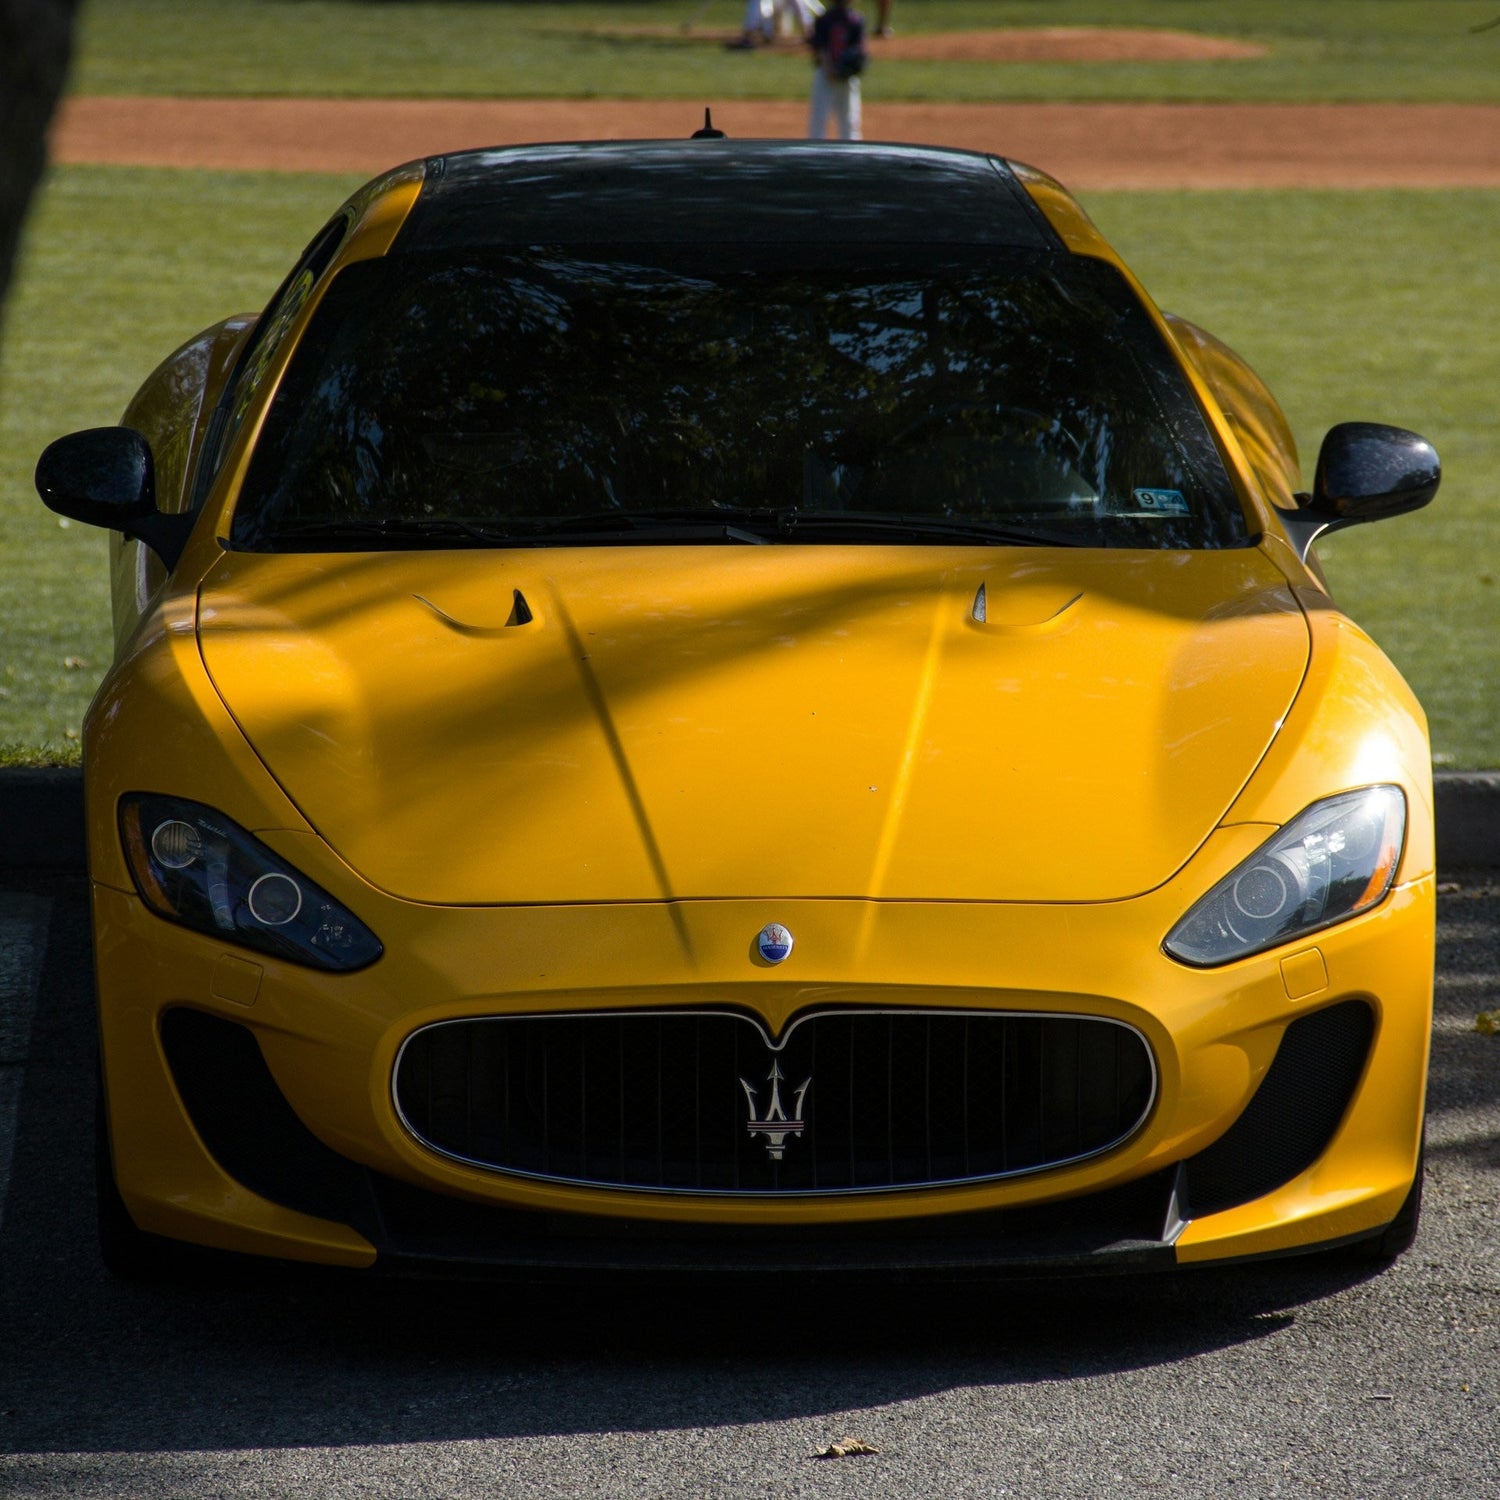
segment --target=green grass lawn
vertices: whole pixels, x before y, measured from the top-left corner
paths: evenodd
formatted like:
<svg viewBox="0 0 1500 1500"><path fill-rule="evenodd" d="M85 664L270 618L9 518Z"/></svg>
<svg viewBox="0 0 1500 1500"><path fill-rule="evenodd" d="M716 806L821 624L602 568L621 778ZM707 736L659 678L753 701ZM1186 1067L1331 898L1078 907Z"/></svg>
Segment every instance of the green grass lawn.
<svg viewBox="0 0 1500 1500"><path fill-rule="evenodd" d="M1500 467L1494 328L1500 325L1500 277L1494 253L1500 192L1386 193L1255 193L1088 194L1085 201L1164 306L1201 322L1240 349L1284 399L1309 470L1322 432L1337 419L1387 420L1421 430L1440 447L1448 477L1431 510L1339 536L1319 548L1340 602L1382 642L1428 705L1440 765L1500 768L1500 737L1493 710L1500 684L1500 581L1489 479ZM69 167L55 173L40 203L0 347L0 631L0 759L68 760L79 721L110 653L103 535L89 528L62 525L36 499L29 476L37 454L50 438L77 427L114 422L139 381L179 342L221 315L260 307L297 251L354 183L354 179Z"/></svg>
<svg viewBox="0 0 1500 1500"><path fill-rule="evenodd" d="M1317 548L1337 601L1375 636L1418 692L1429 714L1439 767L1500 768L1500 559L1492 478L1500 469L1500 429L1494 420L1500 379L1494 331L1500 327L1500 271L1493 249L1500 222L1500 192L1092 193L1084 201L1162 306L1200 322L1239 350L1275 390L1293 424L1309 484L1321 436L1337 420L1383 420L1420 431L1437 445L1446 473L1439 496L1425 512L1340 533Z"/></svg>
<svg viewBox="0 0 1500 1500"><path fill-rule="evenodd" d="M76 168L55 171L30 223L23 263L5 310L0 351L0 579L0 760L54 762L77 758L76 729L111 652L104 533L64 521L42 508L30 479L37 455L51 438L81 427L115 423L132 393L158 362L191 334L228 313L261 308L301 248L358 179Z"/></svg>
<svg viewBox="0 0 1500 1500"><path fill-rule="evenodd" d="M711 104L725 98L800 97L807 87L807 65L793 48L749 54L727 52L710 38L738 29L744 0L553 0L124 0L92 0L84 6L74 88L88 93L684 97ZM1266 46L1265 58L1204 63L1035 65L877 60L866 84L871 99L1495 100L1500 97L1500 30L1473 31L1500 14L1500 0L895 0L894 20L901 35L1012 26L1110 25L1195 30Z"/></svg>

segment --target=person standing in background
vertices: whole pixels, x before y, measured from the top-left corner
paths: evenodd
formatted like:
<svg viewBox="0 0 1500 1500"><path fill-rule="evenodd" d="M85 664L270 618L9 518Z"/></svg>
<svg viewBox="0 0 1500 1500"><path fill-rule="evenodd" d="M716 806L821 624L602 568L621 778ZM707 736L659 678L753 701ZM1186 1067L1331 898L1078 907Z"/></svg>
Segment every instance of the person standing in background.
<svg viewBox="0 0 1500 1500"><path fill-rule="evenodd" d="M831 0L824 12L815 19L809 40L814 62L808 133L812 139L823 139L831 116L837 140L862 140L860 76L867 60L863 18L843 0Z"/></svg>
<svg viewBox="0 0 1500 1500"><path fill-rule="evenodd" d="M883 38L893 34L890 22L890 17L893 6L893 0L879 0L875 36Z"/></svg>
<svg viewBox="0 0 1500 1500"><path fill-rule="evenodd" d="M822 9L821 0L747 0L740 39L725 44L732 50L748 50L774 42L778 31L789 21L798 36L806 40L815 19ZM891 0L884 0L887 7Z"/></svg>

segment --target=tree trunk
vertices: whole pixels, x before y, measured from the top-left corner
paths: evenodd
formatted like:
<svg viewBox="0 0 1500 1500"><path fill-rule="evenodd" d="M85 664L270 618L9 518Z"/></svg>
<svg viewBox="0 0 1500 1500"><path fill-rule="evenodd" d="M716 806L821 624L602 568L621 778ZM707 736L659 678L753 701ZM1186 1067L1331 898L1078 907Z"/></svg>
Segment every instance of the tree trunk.
<svg viewBox="0 0 1500 1500"><path fill-rule="evenodd" d="M8 290L27 206L45 168L47 129L67 71L77 0L0 0L0 303Z"/></svg>

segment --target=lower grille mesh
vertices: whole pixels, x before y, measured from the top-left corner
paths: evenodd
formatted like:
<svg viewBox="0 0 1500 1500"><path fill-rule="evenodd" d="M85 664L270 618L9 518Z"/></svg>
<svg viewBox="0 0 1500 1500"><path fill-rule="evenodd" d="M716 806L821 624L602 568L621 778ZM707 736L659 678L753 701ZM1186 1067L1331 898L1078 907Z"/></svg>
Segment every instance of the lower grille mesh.
<svg viewBox="0 0 1500 1500"><path fill-rule="evenodd" d="M495 1169L573 1183L700 1193L757 1194L866 1191L983 1180L1037 1170L1103 1152L1128 1137L1144 1119L1154 1096L1154 1066L1144 1039L1125 1025L1094 1018L967 1012L842 1010L804 1016L773 1051L753 1020L733 1012L663 1012L494 1018L438 1024L412 1035L398 1060L394 1086L397 1106L415 1136L446 1155Z"/></svg>
<svg viewBox="0 0 1500 1500"><path fill-rule="evenodd" d="M1297 1018L1288 1026L1268 1071L1241 1115L1222 1137L1187 1162L1187 1209L1192 1216L1203 1216L1262 1197L1301 1174L1326 1150L1344 1117L1364 1069L1374 1032L1374 1015L1363 1001L1346 1001Z"/></svg>

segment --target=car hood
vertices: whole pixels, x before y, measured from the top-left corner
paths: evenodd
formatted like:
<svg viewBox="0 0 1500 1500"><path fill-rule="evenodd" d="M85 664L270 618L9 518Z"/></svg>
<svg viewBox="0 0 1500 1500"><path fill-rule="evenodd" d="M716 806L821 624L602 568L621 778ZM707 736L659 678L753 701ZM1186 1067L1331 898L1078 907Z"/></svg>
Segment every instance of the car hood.
<svg viewBox="0 0 1500 1500"><path fill-rule="evenodd" d="M1298 688L1309 651L1306 624L1284 579L1256 549L1187 553L1043 549L722 545L326 555L226 554L203 584L199 610L201 654L217 690L256 751L310 823L363 878L400 897L434 903L564 903L729 897L863 897L938 900L1095 901L1134 895L1164 882L1210 833L1263 755Z"/></svg>

